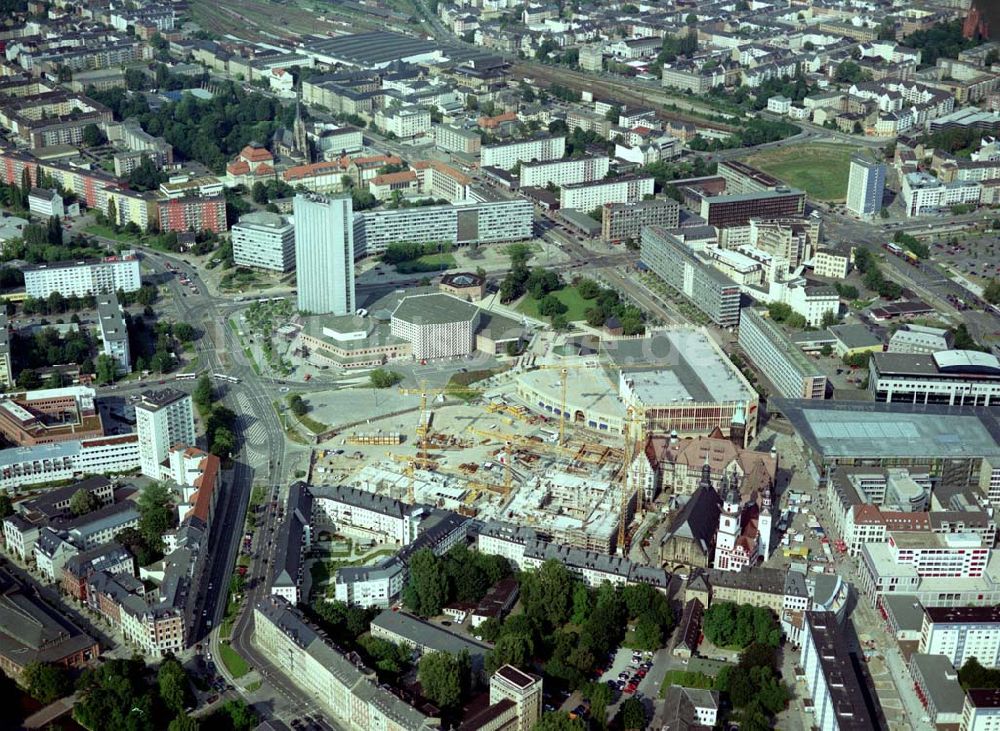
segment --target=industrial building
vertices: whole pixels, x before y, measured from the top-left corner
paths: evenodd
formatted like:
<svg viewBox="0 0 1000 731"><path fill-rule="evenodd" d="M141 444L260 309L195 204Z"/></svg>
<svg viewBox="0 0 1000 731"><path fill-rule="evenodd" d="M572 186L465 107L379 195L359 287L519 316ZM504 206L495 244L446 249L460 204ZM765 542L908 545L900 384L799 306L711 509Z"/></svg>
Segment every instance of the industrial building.
<svg viewBox="0 0 1000 731"><path fill-rule="evenodd" d="M747 308L742 313L738 337L740 347L754 365L776 389L780 395L789 398L824 399L827 385L827 375L799 349L766 314L763 310Z"/></svg>
<svg viewBox="0 0 1000 731"><path fill-rule="evenodd" d="M642 229L640 253L642 261L669 286L681 294L720 327L732 327L739 324L741 293L738 285L701 258L679 238L665 229L657 226L649 226Z"/></svg>
<svg viewBox="0 0 1000 731"><path fill-rule="evenodd" d="M988 407L1000 398L1000 361L994 354L965 350L944 350L928 354L893 353L874 352L869 363L869 391L876 401L928 404L944 404Z"/></svg>

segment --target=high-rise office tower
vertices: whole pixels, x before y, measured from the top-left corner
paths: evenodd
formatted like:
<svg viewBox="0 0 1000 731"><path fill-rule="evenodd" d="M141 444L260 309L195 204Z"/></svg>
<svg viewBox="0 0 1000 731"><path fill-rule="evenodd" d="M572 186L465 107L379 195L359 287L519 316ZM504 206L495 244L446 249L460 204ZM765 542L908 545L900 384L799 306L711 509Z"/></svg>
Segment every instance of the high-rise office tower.
<svg viewBox="0 0 1000 731"><path fill-rule="evenodd" d="M295 259L297 279L297 301L299 310L315 314L347 315L355 312L354 249L352 214L352 201L350 196L327 196L309 193L295 195L293 208L295 231Z"/></svg>
<svg viewBox="0 0 1000 731"><path fill-rule="evenodd" d="M886 166L881 163L858 156L851 158L847 195L846 207L854 215L863 218L874 216L881 211L885 186Z"/></svg>

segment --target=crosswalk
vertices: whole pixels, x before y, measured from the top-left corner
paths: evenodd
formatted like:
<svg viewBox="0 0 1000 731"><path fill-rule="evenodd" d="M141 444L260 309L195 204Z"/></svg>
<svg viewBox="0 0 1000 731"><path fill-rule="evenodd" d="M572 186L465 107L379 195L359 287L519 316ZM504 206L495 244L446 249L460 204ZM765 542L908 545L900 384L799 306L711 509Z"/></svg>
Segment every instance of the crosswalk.
<svg viewBox="0 0 1000 731"><path fill-rule="evenodd" d="M236 395L239 406L240 414L237 418L236 426L243 438L248 462L254 469L268 462L266 426L252 414L252 403L247 395L239 391Z"/></svg>

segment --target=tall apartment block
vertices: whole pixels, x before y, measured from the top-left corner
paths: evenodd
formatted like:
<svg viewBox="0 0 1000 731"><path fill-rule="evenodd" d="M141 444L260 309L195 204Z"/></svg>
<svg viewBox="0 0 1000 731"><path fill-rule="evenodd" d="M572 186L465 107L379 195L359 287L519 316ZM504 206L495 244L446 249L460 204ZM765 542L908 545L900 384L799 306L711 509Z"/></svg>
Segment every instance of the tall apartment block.
<svg viewBox="0 0 1000 731"><path fill-rule="evenodd" d="M115 293L110 293L97 296L97 314L103 354L110 357L115 361L116 372L128 374L131 370L131 362L128 333L120 304Z"/></svg>
<svg viewBox="0 0 1000 731"><path fill-rule="evenodd" d="M295 264L295 227L285 218L272 212L254 212L242 216L237 224L231 229L234 262L238 265L281 272L291 271Z"/></svg>
<svg viewBox="0 0 1000 731"><path fill-rule="evenodd" d="M676 228L679 224L679 203L672 199L656 199L630 203L612 203L604 205L602 209L602 239L608 242L620 242L630 239L637 241L643 227L654 225L669 229Z"/></svg>
<svg viewBox="0 0 1000 731"><path fill-rule="evenodd" d="M781 330L777 325L760 310L748 308L742 312L738 338L738 343L746 355L784 398L825 399L827 377Z"/></svg>
<svg viewBox="0 0 1000 731"><path fill-rule="evenodd" d="M481 139L478 132L448 125L441 124L433 126L435 145L438 149L468 155L475 155L479 153L481 148Z"/></svg>
<svg viewBox="0 0 1000 731"><path fill-rule="evenodd" d="M153 479L161 479L164 463L168 458L169 449L176 444L194 445L196 441L192 399L190 395L174 389L168 388L157 391L145 391L135 408L141 473Z"/></svg>
<svg viewBox="0 0 1000 731"><path fill-rule="evenodd" d="M565 160L522 164L519 177L519 185L524 186L544 187L550 183L557 186L601 180L607 175L610 165L610 158L603 156L599 157L584 157Z"/></svg>
<svg viewBox="0 0 1000 731"><path fill-rule="evenodd" d="M9 341L8 320L6 314L0 312L0 386L7 388L14 384L13 377L10 352Z"/></svg>
<svg viewBox="0 0 1000 731"><path fill-rule="evenodd" d="M228 231L225 196L220 195L200 197L185 197L162 200L159 204L159 221L161 230L178 232L195 231L210 231L216 233Z"/></svg>
<svg viewBox="0 0 1000 731"><path fill-rule="evenodd" d="M860 156L853 156L850 163L846 205L847 209L856 216L863 218L875 216L881 210L885 187L886 168L884 164L870 160Z"/></svg>
<svg viewBox="0 0 1000 731"><path fill-rule="evenodd" d="M486 167L495 167L507 170L514 168L519 162L527 162L557 160L562 158L565 153L565 136L547 137L485 146L481 147L481 166Z"/></svg>
<svg viewBox="0 0 1000 731"><path fill-rule="evenodd" d="M354 238L352 216L352 202L350 196L324 196L316 194L300 194L295 196L293 203L295 227L295 261L297 274L298 310L317 314L347 315L355 312Z"/></svg>
<svg viewBox="0 0 1000 731"><path fill-rule="evenodd" d="M640 250L642 261L669 286L680 293L718 325L724 327L736 326L740 320L740 289L738 285L701 258L682 241L661 227L653 226L642 229Z"/></svg>
<svg viewBox="0 0 1000 731"><path fill-rule="evenodd" d="M414 241L432 241L460 245L525 240L533 237L533 208L529 200L511 200L422 207L417 208L383 209L360 212L353 218L355 258L380 254L392 243Z"/></svg>
<svg viewBox="0 0 1000 731"><path fill-rule="evenodd" d="M622 176L624 177L563 185L560 192L560 208L565 209L574 209L589 211L609 203L635 203L654 194L654 179L649 176Z"/></svg>
<svg viewBox="0 0 1000 731"><path fill-rule="evenodd" d="M139 259L134 255L124 254L117 257L109 257L99 260L69 261L35 265L24 268L25 290L28 297L45 299L55 291L66 297L74 296L86 296L121 290L132 293L141 287Z"/></svg>

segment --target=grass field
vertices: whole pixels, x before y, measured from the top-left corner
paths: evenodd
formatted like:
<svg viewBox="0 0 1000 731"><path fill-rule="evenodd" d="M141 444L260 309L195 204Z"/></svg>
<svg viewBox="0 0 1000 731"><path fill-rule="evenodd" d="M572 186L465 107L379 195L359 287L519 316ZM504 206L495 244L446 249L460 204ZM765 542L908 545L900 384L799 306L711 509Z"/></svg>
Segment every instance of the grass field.
<svg viewBox="0 0 1000 731"><path fill-rule="evenodd" d="M250 672L250 665L226 642L219 642L219 652L222 661L228 671L235 680Z"/></svg>
<svg viewBox="0 0 1000 731"><path fill-rule="evenodd" d="M567 306L568 310L564 315L570 322L584 319L585 311L592 306L592 302L582 298L575 286L566 286L563 289L553 292L554 296ZM531 317L543 319L538 312L539 301L527 294L518 305L517 310Z"/></svg>
<svg viewBox="0 0 1000 731"><path fill-rule="evenodd" d="M824 201L837 202L845 200L849 171L849 161L856 148L843 145L827 144L809 144L771 149L745 158L745 162L778 178L793 187L805 190L810 198Z"/></svg>
<svg viewBox="0 0 1000 731"><path fill-rule="evenodd" d="M456 267L456 261L453 255L449 253L441 254L428 254L411 261L402 262L394 266L398 272L406 274L413 273L426 273L445 270Z"/></svg>

